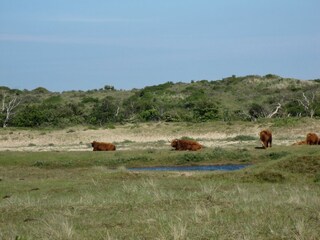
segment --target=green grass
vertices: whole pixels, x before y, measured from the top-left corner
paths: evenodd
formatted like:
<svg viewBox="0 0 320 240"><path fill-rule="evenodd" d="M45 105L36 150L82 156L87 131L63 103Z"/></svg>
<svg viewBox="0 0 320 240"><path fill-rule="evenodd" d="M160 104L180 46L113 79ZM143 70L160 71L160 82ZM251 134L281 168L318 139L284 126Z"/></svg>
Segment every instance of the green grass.
<svg viewBox="0 0 320 240"><path fill-rule="evenodd" d="M258 138L256 137L245 135L238 135L236 136L233 138L232 138L228 140L235 141L254 141Z"/></svg>
<svg viewBox="0 0 320 240"><path fill-rule="evenodd" d="M289 146L263 150L251 148L247 149L208 148L199 152L178 152L167 150L134 150L110 152L0 152L0 239L144 239L315 239L320 235L320 146L307 146L295 147ZM130 172L125 167L140 166L217 164L231 163L235 164L244 162L254 164L243 170L232 172L194 172L190 173L166 172Z"/></svg>

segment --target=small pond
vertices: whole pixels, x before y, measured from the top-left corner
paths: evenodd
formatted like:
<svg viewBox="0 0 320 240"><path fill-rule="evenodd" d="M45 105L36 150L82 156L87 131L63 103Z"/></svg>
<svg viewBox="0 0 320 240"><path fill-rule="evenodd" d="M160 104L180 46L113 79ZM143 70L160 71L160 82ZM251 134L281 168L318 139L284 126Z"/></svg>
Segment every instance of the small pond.
<svg viewBox="0 0 320 240"><path fill-rule="evenodd" d="M238 164L236 165L213 165L193 166L165 166L149 167L129 168L128 169L128 170L141 171L218 171L216 170L223 171L232 171L241 169L246 167L250 165L246 164Z"/></svg>

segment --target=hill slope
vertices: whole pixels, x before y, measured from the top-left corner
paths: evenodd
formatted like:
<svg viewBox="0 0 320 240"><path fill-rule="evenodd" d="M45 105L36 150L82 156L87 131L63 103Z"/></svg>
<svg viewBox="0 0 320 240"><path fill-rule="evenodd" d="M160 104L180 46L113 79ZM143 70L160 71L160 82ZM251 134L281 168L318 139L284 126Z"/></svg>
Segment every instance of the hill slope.
<svg viewBox="0 0 320 240"><path fill-rule="evenodd" d="M142 89L135 89L127 91L121 90L116 90L112 87L97 90L81 91L51 92L41 87L31 91L25 90L10 89L6 87L0 87L0 99L2 103L2 112L0 116L1 126L6 121L9 126L25 127L46 126L62 126L78 124L86 124L103 125L118 122L159 121L202 121L221 120L225 121L240 120L252 120L269 117L308 116L320 116L320 98L319 94L320 86L319 80L304 81L296 79L291 79L269 74L265 76L252 75L241 77L231 77L214 81L202 80L189 83L175 83L169 82L154 86L149 86ZM12 109L8 119L7 108L16 97L17 108Z"/></svg>

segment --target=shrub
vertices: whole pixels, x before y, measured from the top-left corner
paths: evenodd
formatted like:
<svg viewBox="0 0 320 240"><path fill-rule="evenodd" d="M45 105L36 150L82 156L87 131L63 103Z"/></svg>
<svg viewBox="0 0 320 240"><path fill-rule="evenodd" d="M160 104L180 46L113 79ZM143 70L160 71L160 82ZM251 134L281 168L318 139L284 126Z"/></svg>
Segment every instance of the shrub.
<svg viewBox="0 0 320 240"><path fill-rule="evenodd" d="M98 103L99 101L99 99L98 98L90 97L84 97L83 99L82 97L81 103L85 104L86 103Z"/></svg>
<svg viewBox="0 0 320 240"><path fill-rule="evenodd" d="M55 95L57 96L52 96L44 100L44 103L51 104L56 104L62 102L62 97L59 95Z"/></svg>
<svg viewBox="0 0 320 240"><path fill-rule="evenodd" d="M33 89L32 92L35 93L41 94L50 93L50 91L43 87L40 87Z"/></svg>
<svg viewBox="0 0 320 240"><path fill-rule="evenodd" d="M146 110L140 113L140 116L142 120L147 121L155 121L160 120L160 116L157 110L155 109L148 109L150 110Z"/></svg>
<svg viewBox="0 0 320 240"><path fill-rule="evenodd" d="M268 171L265 171L255 174L255 178L260 181L266 182L277 183L283 182L285 179L285 178L281 173Z"/></svg>
<svg viewBox="0 0 320 240"><path fill-rule="evenodd" d="M284 157L288 155L290 153L286 152L282 151L284 152L272 152L268 154L268 157L272 160L276 160Z"/></svg>
<svg viewBox="0 0 320 240"><path fill-rule="evenodd" d="M183 140L196 140L194 138L186 136L184 136L179 139Z"/></svg>
<svg viewBox="0 0 320 240"><path fill-rule="evenodd" d="M212 102L204 101L198 101L200 102L196 102L194 107L193 110L195 120L200 121L205 121L217 119L219 118L219 110L217 104Z"/></svg>
<svg viewBox="0 0 320 240"><path fill-rule="evenodd" d="M42 161L37 161L31 166L38 167L43 167L48 165L48 164Z"/></svg>
<svg viewBox="0 0 320 240"><path fill-rule="evenodd" d="M230 139L232 141L248 141L257 140L257 137L250 136L246 135L239 135L235 137Z"/></svg>
<svg viewBox="0 0 320 240"><path fill-rule="evenodd" d="M256 103L253 103L249 108L249 115L254 119L261 118L259 117L264 117L265 113L265 109L260 105Z"/></svg>
<svg viewBox="0 0 320 240"><path fill-rule="evenodd" d="M178 164L191 163L200 162L205 160L205 156L201 154L197 153L187 153L179 157Z"/></svg>

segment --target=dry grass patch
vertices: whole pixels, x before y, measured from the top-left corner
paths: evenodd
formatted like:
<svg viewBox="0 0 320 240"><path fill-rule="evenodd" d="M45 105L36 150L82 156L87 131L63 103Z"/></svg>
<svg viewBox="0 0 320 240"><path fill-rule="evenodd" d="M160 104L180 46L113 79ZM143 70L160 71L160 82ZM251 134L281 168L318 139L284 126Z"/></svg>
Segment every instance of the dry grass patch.
<svg viewBox="0 0 320 240"><path fill-rule="evenodd" d="M13 130L0 129L0 151L8 150L31 151L91 151L90 143L92 140L119 143L120 147L119 150L136 149L140 149L152 144L156 147L164 148L169 146L168 141L186 136L200 141L200 143L208 147L248 145L259 145L258 133L263 128L271 128L274 136L274 143L277 145L290 145L295 142L304 138L308 131L316 132L320 132L320 128L316 121L301 120L301 123L295 123L292 127L281 126L281 124L267 122L265 123L237 123L229 124L221 122L195 123L155 123L118 125L111 129L89 129L82 127L75 127L71 129L55 130L34 130L12 129Z"/></svg>

